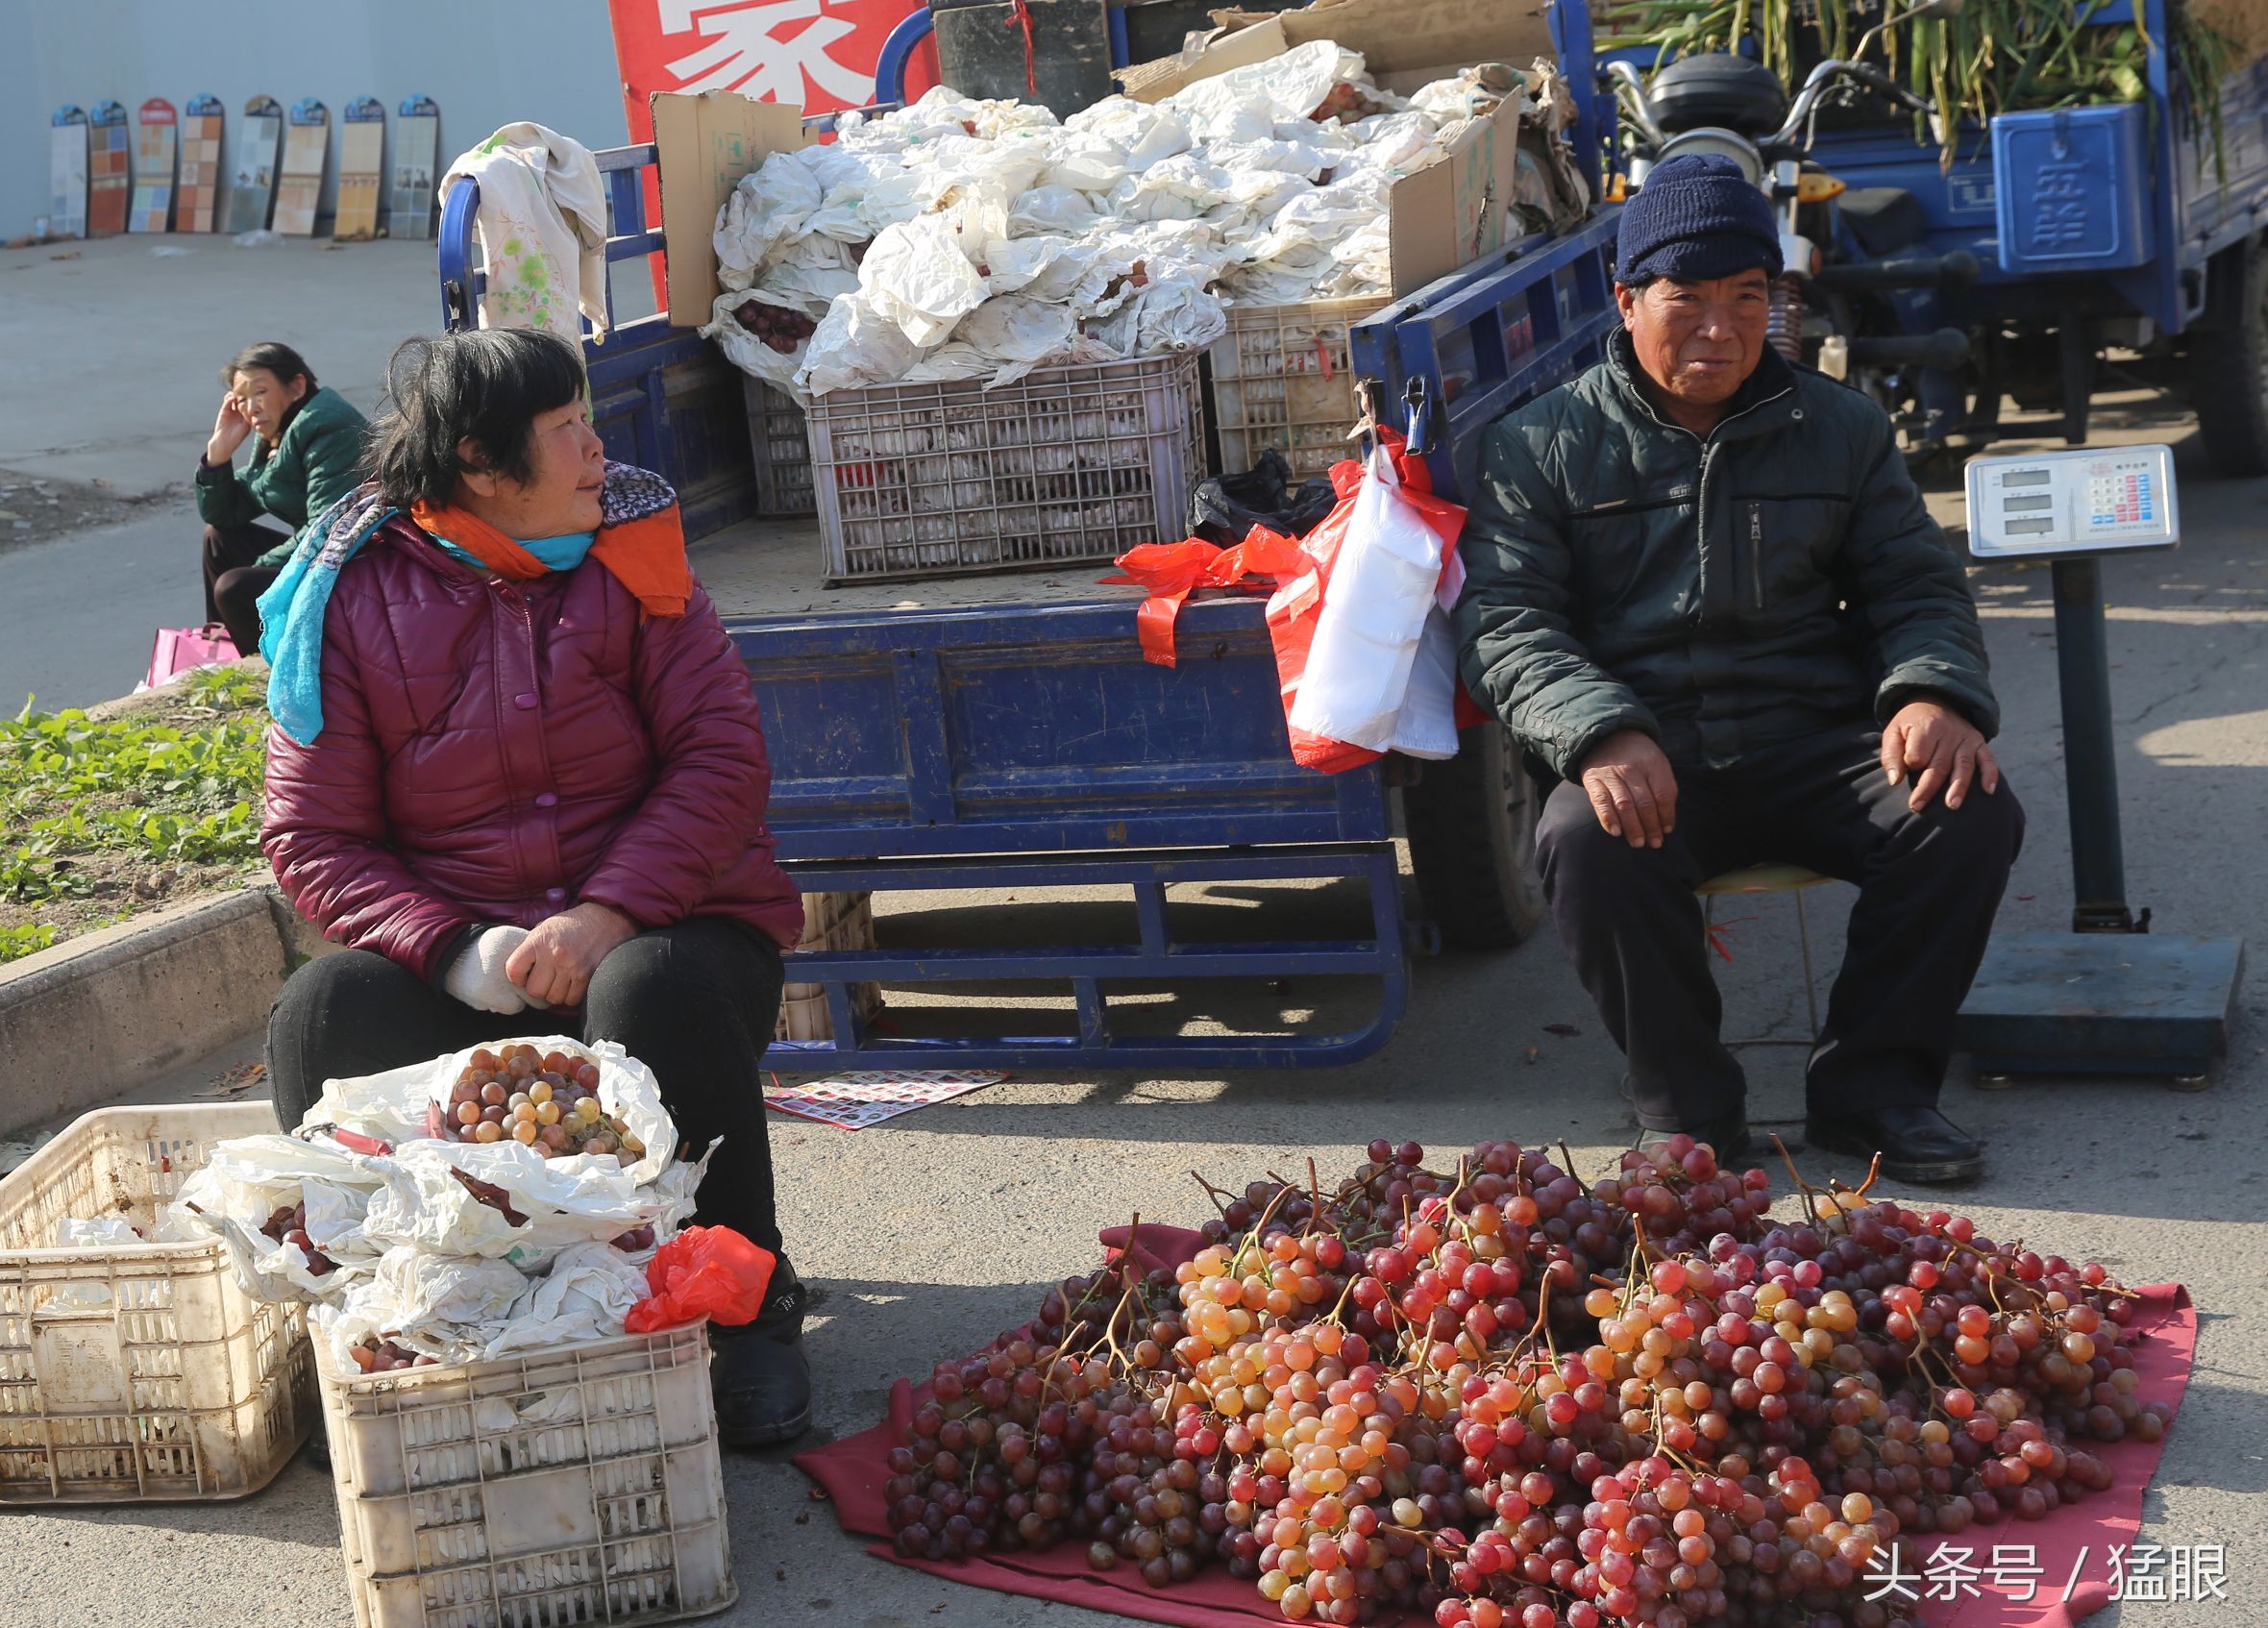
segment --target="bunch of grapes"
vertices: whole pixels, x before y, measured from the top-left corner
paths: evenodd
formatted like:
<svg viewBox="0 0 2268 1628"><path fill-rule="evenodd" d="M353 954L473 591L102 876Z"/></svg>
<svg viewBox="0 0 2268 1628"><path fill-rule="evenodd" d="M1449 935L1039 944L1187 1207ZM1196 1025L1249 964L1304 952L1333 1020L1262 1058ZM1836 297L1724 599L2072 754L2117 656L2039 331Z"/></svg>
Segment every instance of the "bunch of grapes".
<svg viewBox="0 0 2268 1628"><path fill-rule="evenodd" d="M735 309L734 316L741 326L779 354L791 354L816 331L816 321L801 311L752 299L745 302Z"/></svg>
<svg viewBox="0 0 2268 1628"><path fill-rule="evenodd" d="M506 1046L502 1052L476 1049L453 1088L443 1125L459 1142L495 1143L509 1137L547 1158L587 1153L615 1155L620 1163L630 1164L645 1153L644 1146L621 1119L605 1114L599 1098L600 1071L595 1062L558 1051L540 1053L530 1045Z"/></svg>
<svg viewBox="0 0 2268 1628"><path fill-rule="evenodd" d="M1088 1550L1089 1566L1105 1571L1129 1561L1151 1588L1188 1581L1213 1558L1229 1525L1227 1482L1220 1468L1220 1437L1194 1404L1183 1406L1172 1424L1161 1422L1149 1402L1139 1393L1125 1387L1113 1392L1098 1413L1096 1435L1084 1468L1081 1516L1092 1538Z"/></svg>
<svg viewBox="0 0 2268 1628"><path fill-rule="evenodd" d="M390 1371L420 1367L438 1366L436 1358L415 1352L389 1340L382 1340L372 1337L352 1347L352 1355L359 1369L366 1373Z"/></svg>
<svg viewBox="0 0 2268 1628"><path fill-rule="evenodd" d="M335 1270L335 1263L316 1247L307 1230L306 1204L277 1206L259 1230L273 1241L287 1244L299 1249L306 1259L308 1271L314 1276L323 1276Z"/></svg>
<svg viewBox="0 0 2268 1628"><path fill-rule="evenodd" d="M900 1553L937 1558L1083 1541L1089 1564L1167 1588L1214 1564L1249 1582L1289 1619L1354 1625L1421 1609L1442 1628L1689 1628L1714 1622L1764 1628L1909 1628L1889 1600L1869 1600L1870 1573L1911 1537L2044 1515L2112 1482L2090 1443L2163 1434L2168 1411L2141 1401L2130 1337L2136 1302L2099 1268L1992 1242L1964 1218L1805 1188L1802 1219L1775 1221L1764 1172L1719 1170L1712 1149L1682 1136L1625 1154L1612 1177L1587 1185L1541 1149L1492 1140L1437 1171L1417 1144L1372 1143L1348 1180L1264 1178L1215 1198L1201 1249L1168 1274L1118 1262L1049 1291L1034 1322L963 1363L943 1364L891 1465L890 1521Z"/></svg>
<svg viewBox="0 0 2268 1628"><path fill-rule="evenodd" d="M1086 1527L1074 1455L1090 1444L1115 1397L1109 1366L1017 1336L963 1363L939 1365L931 1380L931 1398L914 1412L903 1445L891 1450L885 1492L888 1521L900 1554L946 1560L996 1549L1047 1549Z"/></svg>

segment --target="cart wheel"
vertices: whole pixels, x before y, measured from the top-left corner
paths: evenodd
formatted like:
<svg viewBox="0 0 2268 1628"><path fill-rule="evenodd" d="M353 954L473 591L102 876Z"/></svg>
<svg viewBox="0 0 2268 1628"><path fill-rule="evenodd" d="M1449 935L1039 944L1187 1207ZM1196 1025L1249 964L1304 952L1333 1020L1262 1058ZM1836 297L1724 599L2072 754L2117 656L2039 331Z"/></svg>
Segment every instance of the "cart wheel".
<svg viewBox="0 0 2268 1628"><path fill-rule="evenodd" d="M2168 1080L2170 1090L2182 1093L2197 1093L2206 1091L2211 1083L2209 1074L2202 1073L2174 1076Z"/></svg>
<svg viewBox="0 0 2268 1628"><path fill-rule="evenodd" d="M1976 1090L1997 1092L2010 1089L2017 1083L2014 1076L2006 1073L1978 1073L1972 1077L1972 1085Z"/></svg>
<svg viewBox="0 0 2268 1628"><path fill-rule="evenodd" d="M1493 722L1464 730L1456 757L1425 765L1422 779L1403 791L1403 811L1413 865L1422 904L1450 949L1468 950L1509 949L1526 939L1541 921L1546 906L1534 862L1540 801L1509 732Z"/></svg>
<svg viewBox="0 0 2268 1628"><path fill-rule="evenodd" d="M2210 261L2207 307L2210 327L2201 322L2189 347L2190 393L2207 456L2216 473L2228 479L2268 475L2268 252L2256 241L2246 241Z"/></svg>

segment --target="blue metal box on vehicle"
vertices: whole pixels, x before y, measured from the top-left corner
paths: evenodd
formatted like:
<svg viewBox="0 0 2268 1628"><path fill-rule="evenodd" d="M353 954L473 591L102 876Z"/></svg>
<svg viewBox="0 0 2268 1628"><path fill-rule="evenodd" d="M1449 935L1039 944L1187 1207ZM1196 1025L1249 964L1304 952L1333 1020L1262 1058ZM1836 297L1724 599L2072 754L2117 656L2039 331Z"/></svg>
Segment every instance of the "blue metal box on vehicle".
<svg viewBox="0 0 2268 1628"><path fill-rule="evenodd" d="M2144 105L2127 104L2001 114L1991 124L2000 265L2005 272L2023 274L2110 270L2138 266L2154 253L2148 223L2150 178Z"/></svg>

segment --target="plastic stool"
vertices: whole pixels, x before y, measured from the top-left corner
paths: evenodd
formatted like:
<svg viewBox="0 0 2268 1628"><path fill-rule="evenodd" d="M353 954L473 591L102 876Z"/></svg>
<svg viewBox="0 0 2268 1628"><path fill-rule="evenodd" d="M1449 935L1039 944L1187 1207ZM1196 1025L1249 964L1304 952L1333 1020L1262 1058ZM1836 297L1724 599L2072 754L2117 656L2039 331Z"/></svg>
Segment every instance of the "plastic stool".
<svg viewBox="0 0 2268 1628"><path fill-rule="evenodd" d="M1802 1039L1787 1039L1767 1036L1724 1040L1725 1047L1789 1046L1813 1047L1820 1029L1805 891L1835 879L1795 864L1767 863L1723 874L1702 883L1696 890L1705 904L1705 936L1713 925L1714 900L1719 897L1791 892L1795 898L1807 1009L1810 1021L1810 1037Z"/></svg>

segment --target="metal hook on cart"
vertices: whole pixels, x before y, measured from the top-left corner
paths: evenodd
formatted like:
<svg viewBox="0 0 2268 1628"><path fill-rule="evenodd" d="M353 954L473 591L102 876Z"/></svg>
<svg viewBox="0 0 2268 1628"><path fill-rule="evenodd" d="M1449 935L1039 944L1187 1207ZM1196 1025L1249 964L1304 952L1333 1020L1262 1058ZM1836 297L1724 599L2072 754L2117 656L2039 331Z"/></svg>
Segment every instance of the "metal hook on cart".
<svg viewBox="0 0 2268 1628"><path fill-rule="evenodd" d="M1412 376L1405 387L1407 453L1413 456L1421 456L1430 451L1431 403L1425 381L1421 376Z"/></svg>

